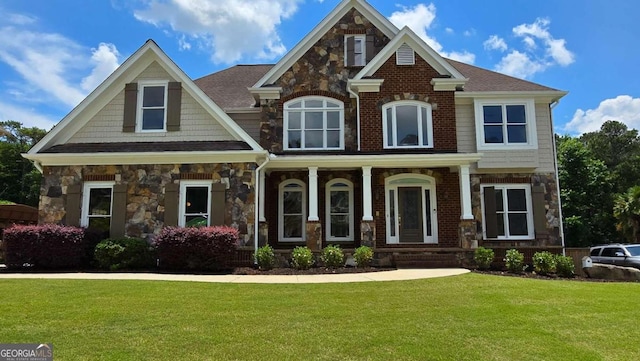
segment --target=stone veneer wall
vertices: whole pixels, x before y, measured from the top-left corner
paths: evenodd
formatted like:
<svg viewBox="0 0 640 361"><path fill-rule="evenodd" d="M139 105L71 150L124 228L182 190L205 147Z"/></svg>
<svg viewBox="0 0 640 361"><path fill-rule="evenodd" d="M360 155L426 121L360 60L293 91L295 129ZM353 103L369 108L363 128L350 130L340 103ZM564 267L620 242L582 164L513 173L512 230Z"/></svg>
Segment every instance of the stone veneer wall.
<svg viewBox="0 0 640 361"><path fill-rule="evenodd" d="M148 238L161 230L164 225L165 197L165 186L170 183L179 183L181 178L187 178L196 173L195 179L210 179L214 183L227 183L225 215L225 224L239 229L241 236L241 246L252 246L255 197L254 171L255 163L225 164L184 164L100 166L83 166L45 167L41 191L39 210L39 223L66 224L66 208L67 186L81 184L89 176L112 175L116 184L127 184L127 203L126 210L126 220L125 231L128 236Z"/></svg>
<svg viewBox="0 0 640 361"><path fill-rule="evenodd" d="M481 205L481 184L501 183L508 184L512 183L527 184L544 187L545 205L548 236L544 238L539 238L534 240L516 241L483 241L479 245L490 246L505 246L509 247L534 246L561 246L561 242L559 224L559 212L557 186L555 175L551 173L537 174L515 173L511 174L471 174L472 207L475 220L476 236L477 241L483 240L483 217Z"/></svg>

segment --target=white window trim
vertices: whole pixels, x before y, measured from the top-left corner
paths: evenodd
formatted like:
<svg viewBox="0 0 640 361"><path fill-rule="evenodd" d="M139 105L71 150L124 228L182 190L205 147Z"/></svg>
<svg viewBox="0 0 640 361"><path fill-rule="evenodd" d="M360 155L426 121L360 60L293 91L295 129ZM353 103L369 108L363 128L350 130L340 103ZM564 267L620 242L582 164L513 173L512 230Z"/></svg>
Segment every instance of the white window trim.
<svg viewBox="0 0 640 361"><path fill-rule="evenodd" d="M425 102L415 101L396 101L385 104L382 108L383 136L383 149L412 149L421 148L426 149L433 148L433 120L431 104ZM405 106L407 105L416 106L418 110L422 107L427 108L427 118L428 134L427 145L421 145L424 141L422 127L422 112L418 111L417 123L418 123L418 145L410 145L406 146L392 145L387 144L389 131L391 131L392 139L394 143L397 143L397 122L395 108L398 106ZM387 127L387 109L392 108L392 118L393 129L389 130Z"/></svg>
<svg viewBox="0 0 640 361"><path fill-rule="evenodd" d="M482 215L483 239L490 240L530 240L535 238L535 234L533 214L533 208L531 192L531 184L481 184L481 209ZM527 223L528 235L522 236L499 236L495 238L488 238L486 234L486 219L485 214L484 191L485 187L493 187L496 189L524 189L525 193L527 209ZM504 211L505 216L508 213L506 206L508 201L507 196L503 196L504 207L505 213ZM505 218L505 233L507 233L508 227L508 219Z"/></svg>
<svg viewBox="0 0 640 361"><path fill-rule="evenodd" d="M186 226L186 208L185 210L186 202L186 191L188 187L207 187L207 211L206 216L207 222L207 226L210 226L211 218L210 211L211 213L211 191L212 181L185 180L180 180L179 207L179 219L178 224L181 228Z"/></svg>
<svg viewBox="0 0 640 361"><path fill-rule="evenodd" d="M435 178L425 175L417 174L399 174L385 179L385 199L386 241L387 244L400 244L399 239L399 222L395 221L395 236L391 237L391 214L390 203L388 195L390 190L395 191L394 204L396 214L398 210L398 187L421 187L422 202L423 222L423 243L430 244L438 244L438 238L437 204L436 189L436 182ZM427 236L427 212L429 212L431 217L432 232L432 236ZM431 210L426 209L425 194L425 190L430 190L430 200Z"/></svg>
<svg viewBox="0 0 640 361"><path fill-rule="evenodd" d="M355 34L351 35L344 35L344 66L352 66L356 67L360 66L364 66L367 64L366 53L367 55L366 48L366 34ZM348 64L347 47L347 38L354 37L354 42L360 40L362 44L361 51L362 58L361 64ZM355 58L354 61L355 63Z"/></svg>
<svg viewBox="0 0 640 361"><path fill-rule="evenodd" d="M110 181L112 182L85 182L83 185L82 205L81 226L84 227L89 227L89 217L90 219L89 211L90 191L91 189L110 188L111 190L111 200L109 213L108 217L112 219L113 213L113 187L116 182Z"/></svg>
<svg viewBox="0 0 640 361"><path fill-rule="evenodd" d="M279 238L278 241L283 242L305 242L306 238L306 231L307 209L306 195L307 193L305 183L300 180L294 179L286 180L280 183L278 194L278 234ZM291 184L295 184L298 185L302 196L302 237L294 237L284 238L284 209L283 195L286 186Z"/></svg>
<svg viewBox="0 0 640 361"><path fill-rule="evenodd" d="M137 101L136 122L136 132L147 133L153 133L166 132L167 126L167 117L168 95L168 81L160 80L147 80L143 81L138 81L138 97ZM143 111L143 106L144 88L152 86L164 86L164 118L163 129L142 129Z"/></svg>
<svg viewBox="0 0 640 361"><path fill-rule="evenodd" d="M305 96L292 99L284 103L283 111L284 115L283 126L283 149L290 151L304 151L327 150L344 150L344 103L334 98L318 96ZM307 111L323 111L323 147L313 148L307 148L304 146L305 142L305 132L306 130L305 117L301 116L301 148L289 148L289 111L300 112L304 114ZM339 111L339 142L339 146L330 148L326 146L327 140L327 111ZM309 100L316 100L325 102L323 108L306 108L301 106L300 108L288 108L290 104L300 101L306 101ZM339 107L331 108L326 107L327 101ZM330 129L333 130L338 130L338 129Z"/></svg>
<svg viewBox="0 0 640 361"><path fill-rule="evenodd" d="M475 113L476 141L478 150L500 150L523 149L537 149L538 145L537 140L537 132L535 108L535 104L533 99L475 99L474 103ZM527 143L485 143L484 124L484 116L483 107L492 105L500 106L504 109L506 105L524 105L525 109L526 125ZM506 119L503 120L506 128ZM505 139L506 141L506 133L504 133Z"/></svg>
<svg viewBox="0 0 640 361"><path fill-rule="evenodd" d="M354 190L353 183L346 179L338 178L326 183L325 192L325 197L326 219L325 217L326 240L332 242L354 242ZM348 191L349 197L349 235L346 237L331 237L331 190ZM336 186L337 183L342 183L347 185L345 186Z"/></svg>

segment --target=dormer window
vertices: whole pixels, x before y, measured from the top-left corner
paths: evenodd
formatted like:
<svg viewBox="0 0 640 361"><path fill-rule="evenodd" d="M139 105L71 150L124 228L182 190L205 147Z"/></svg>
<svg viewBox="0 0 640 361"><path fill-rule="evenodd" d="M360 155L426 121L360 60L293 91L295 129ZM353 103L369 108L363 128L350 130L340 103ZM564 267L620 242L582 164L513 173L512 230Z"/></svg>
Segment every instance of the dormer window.
<svg viewBox="0 0 640 361"><path fill-rule="evenodd" d="M159 80L144 80L137 83L130 83L126 84L125 89L123 123L123 132L138 132L142 133L153 132L180 131L180 125L182 98L182 87L180 82L171 82Z"/></svg>
<svg viewBox="0 0 640 361"><path fill-rule="evenodd" d="M339 150L344 148L344 107L343 103L332 98L320 97L305 97L294 99L284 104L284 148L287 150Z"/></svg>

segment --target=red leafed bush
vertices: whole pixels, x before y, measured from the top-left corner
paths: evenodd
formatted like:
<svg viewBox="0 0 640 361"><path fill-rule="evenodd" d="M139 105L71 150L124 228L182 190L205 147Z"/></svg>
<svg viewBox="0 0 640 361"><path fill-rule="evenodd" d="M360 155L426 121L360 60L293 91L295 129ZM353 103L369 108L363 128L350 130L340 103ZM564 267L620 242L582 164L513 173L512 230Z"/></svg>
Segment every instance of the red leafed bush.
<svg viewBox="0 0 640 361"><path fill-rule="evenodd" d="M170 227L165 228L156 236L155 241L160 268L179 270L214 270L226 268L226 260L234 253L239 237L238 230L230 227L218 226L214 227L188 228Z"/></svg>
<svg viewBox="0 0 640 361"><path fill-rule="evenodd" d="M8 268L15 268L29 266L40 268L68 268L81 266L86 254L85 249L84 232L82 228L47 224L34 226L16 225L5 230L3 235L5 252L5 261Z"/></svg>

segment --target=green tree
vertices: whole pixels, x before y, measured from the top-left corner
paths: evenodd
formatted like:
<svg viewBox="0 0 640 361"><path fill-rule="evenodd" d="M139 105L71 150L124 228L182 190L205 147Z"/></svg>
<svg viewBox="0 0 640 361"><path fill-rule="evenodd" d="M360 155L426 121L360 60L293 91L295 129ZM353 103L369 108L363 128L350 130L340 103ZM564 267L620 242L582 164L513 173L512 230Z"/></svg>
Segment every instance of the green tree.
<svg viewBox="0 0 640 361"><path fill-rule="evenodd" d="M26 128L19 122L13 121L1 121L0 127L3 131L0 134L0 199L34 206L38 205L40 186L42 177L30 161L22 157L20 154L26 152L41 139L46 134L45 130L36 127Z"/></svg>
<svg viewBox="0 0 640 361"><path fill-rule="evenodd" d="M614 209L614 214L618 222L617 224L618 230L624 234L628 241L635 243L640 243L640 186L633 186L626 193L619 195L616 199Z"/></svg>

